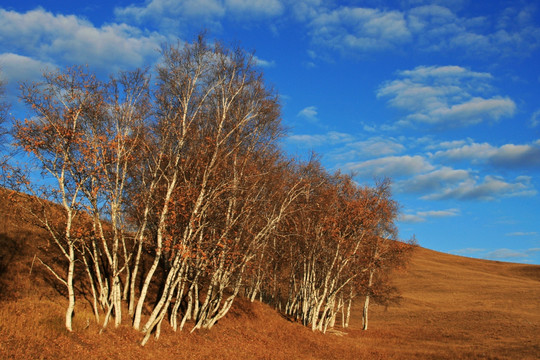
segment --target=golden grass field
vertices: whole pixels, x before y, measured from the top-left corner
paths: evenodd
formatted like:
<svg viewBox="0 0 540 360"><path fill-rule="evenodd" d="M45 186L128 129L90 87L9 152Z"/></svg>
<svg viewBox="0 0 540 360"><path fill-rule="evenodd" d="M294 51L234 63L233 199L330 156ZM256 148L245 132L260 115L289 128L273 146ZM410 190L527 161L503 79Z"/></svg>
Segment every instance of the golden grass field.
<svg viewBox="0 0 540 360"><path fill-rule="evenodd" d="M62 325L66 300L58 293L63 290L60 285L44 279L45 269L33 258L40 246L46 246L45 236L26 222L18 210L8 203L5 192L0 192L0 359L282 359L540 359L540 266L496 262L465 258L417 248L407 270L394 274L394 282L400 288L403 298L400 305L387 308L374 305L370 308L370 328L366 331L360 330L361 320L359 307L353 314L350 328L325 334L315 333L299 324L288 321L267 305L239 299L230 313L211 330L189 333L189 328L175 334L165 323L159 340L152 339L144 348L139 345L141 334L131 329L127 323L115 330L112 325L101 334L86 303L79 298L74 319L74 333L67 333Z"/></svg>

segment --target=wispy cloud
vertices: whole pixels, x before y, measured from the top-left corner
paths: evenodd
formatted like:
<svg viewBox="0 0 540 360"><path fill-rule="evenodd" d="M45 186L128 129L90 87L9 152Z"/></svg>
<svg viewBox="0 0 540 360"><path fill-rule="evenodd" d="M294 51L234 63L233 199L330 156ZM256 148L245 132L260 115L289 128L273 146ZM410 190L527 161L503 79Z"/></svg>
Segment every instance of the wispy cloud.
<svg viewBox="0 0 540 360"><path fill-rule="evenodd" d="M531 115L530 124L531 127L536 127L540 125L540 109L538 109Z"/></svg>
<svg viewBox="0 0 540 360"><path fill-rule="evenodd" d="M311 148L323 145L332 145L346 143L352 141L353 137L349 134L332 131L325 134L314 134L316 135L304 134L292 135L287 137L285 141L299 145L305 148Z"/></svg>
<svg viewBox="0 0 540 360"><path fill-rule="evenodd" d="M450 186L442 191L423 196L422 199L433 200L446 200L450 199L480 201L491 201L505 197L526 197L535 196L537 192L532 185L529 177L520 176L513 181L507 181L498 177L487 175L482 180L472 176L464 181L454 186Z"/></svg>
<svg viewBox="0 0 540 360"><path fill-rule="evenodd" d="M150 24L164 31L174 32L185 28L189 25L194 25L203 21L208 26L215 28L221 28L221 21L226 18L232 18L242 21L257 21L264 18L272 18L281 15L285 8L281 0L184 0L180 1L160 0L150 0L141 5L131 5L124 7L117 7L114 12L120 21L139 24Z"/></svg>
<svg viewBox="0 0 540 360"><path fill-rule="evenodd" d="M309 23L310 35L315 44L345 52L354 51L368 51L388 49L408 41L411 36L403 13L395 10L384 10L372 8L350 7L342 6L329 11L321 11L313 15Z"/></svg>
<svg viewBox="0 0 540 360"><path fill-rule="evenodd" d="M504 248L500 248L502 249L497 249L486 253L483 257L487 259L499 260L506 261L512 261L527 262L530 257L539 252L540 252L540 248L532 248L524 250L516 250Z"/></svg>
<svg viewBox="0 0 540 360"><path fill-rule="evenodd" d="M414 213L407 213L401 214L398 220L405 223L416 223L425 222L432 218L439 218L454 217L460 215L460 210L455 208L450 208L452 209L440 210L418 211Z"/></svg>
<svg viewBox="0 0 540 360"><path fill-rule="evenodd" d="M465 249L452 250L449 252L457 255L468 256L486 252L486 249L480 248L463 248Z"/></svg>
<svg viewBox="0 0 540 360"><path fill-rule="evenodd" d="M464 56L493 56L497 55L510 56L520 56L529 53L540 45L540 35L539 28L531 15L537 10L529 6L509 8L500 13L482 17L472 17L458 16L454 10L442 5L429 4L420 6L410 9L407 13L408 24L419 47L427 51L461 51Z"/></svg>
<svg viewBox="0 0 540 360"><path fill-rule="evenodd" d="M459 169L453 169L448 167L444 167L425 173L419 174L413 177L397 182L395 186L396 190L403 193L428 194L438 193L446 189L454 187L470 178L470 175L468 171Z"/></svg>
<svg viewBox="0 0 540 360"><path fill-rule="evenodd" d="M224 3L225 8L235 14L238 14L242 16L271 17L277 16L282 14L284 10L284 6L280 0L225 0Z"/></svg>
<svg viewBox="0 0 540 360"><path fill-rule="evenodd" d="M153 24L157 27L168 31L172 31L180 26L184 26L188 23L204 20L209 25L213 19L222 17L225 13L225 9L221 1L215 0L189 0L179 1L157 0L146 1L143 5L137 5L131 4L126 7L117 7L114 12L119 20L137 24L146 23Z"/></svg>
<svg viewBox="0 0 540 360"><path fill-rule="evenodd" d="M496 147L488 143L477 143L473 142L465 145L456 142L457 146L444 150L439 151L434 154L434 158L440 160L448 162L456 162L466 160L476 164L483 163L491 165L495 167L510 168L518 168L527 169L540 166L540 142L535 142L528 144L506 144L499 147Z"/></svg>
<svg viewBox="0 0 540 360"><path fill-rule="evenodd" d="M471 256L477 258L488 259L486 260L503 261L512 262L529 263L531 262L531 258L535 256L539 251L540 253L540 248L518 249L514 249L502 248L491 250L483 248L465 248L463 249L451 250L450 253L463 256Z"/></svg>
<svg viewBox="0 0 540 360"><path fill-rule="evenodd" d="M535 236L539 234L536 232L513 232L511 233L504 234L507 236L512 237L518 237L531 236Z"/></svg>
<svg viewBox="0 0 540 360"><path fill-rule="evenodd" d="M308 21L318 16L322 12L329 11L326 3L322 0L293 0L288 2L290 3L292 14L297 21L304 22Z"/></svg>
<svg viewBox="0 0 540 360"><path fill-rule="evenodd" d="M260 58L256 56L254 56L253 59L257 65L266 68L273 67L276 65L275 61L271 60L265 60Z"/></svg>
<svg viewBox="0 0 540 360"><path fill-rule="evenodd" d="M387 98L390 106L406 111L408 114L397 123L403 125L420 124L444 128L463 127L486 121L496 121L504 117L508 117L514 114L516 105L510 98L497 95L490 96L493 91L489 81L492 77L489 73L474 72L458 66L420 66L412 70L398 72L398 79L386 82L377 91L377 98Z"/></svg>
<svg viewBox="0 0 540 360"><path fill-rule="evenodd" d="M468 143L473 142L469 139L465 139L467 140L454 140L448 141L434 142L430 141L430 143L426 146L426 150L454 149L468 144Z"/></svg>
<svg viewBox="0 0 540 360"><path fill-rule="evenodd" d="M434 168L424 157L417 155L413 156L407 155L401 156L391 156L374 159L361 162L350 162L345 164L343 168L354 173L358 176L363 178L384 177L394 177L409 176L425 172Z"/></svg>
<svg viewBox="0 0 540 360"><path fill-rule="evenodd" d="M393 190L400 194L413 194L424 200L494 201L510 197L532 197L538 193L532 176L522 171L535 171L539 163L540 155L536 155L540 144L540 140L526 145L517 145L507 144L497 147L487 143L477 143L470 139L439 142L432 137L421 138L416 141L406 138L384 138L376 136L361 140L356 136L338 132L329 132L321 135L293 135L288 138L288 142L309 148L326 147L324 151L325 157L335 163L335 168L355 175L359 181L369 181L374 178L389 177L393 179ZM422 221L422 217L417 214L406 213L403 218L409 222ZM509 177L506 169L520 169L524 175ZM442 149L433 153L428 150ZM460 165L457 168L449 165Z"/></svg>
<svg viewBox="0 0 540 360"><path fill-rule="evenodd" d="M385 138L377 136L363 140L356 140L348 142L341 147L328 154L333 160L340 163L354 160L365 159L369 159L394 155L402 153L406 150L405 146L398 141L392 138Z"/></svg>
<svg viewBox="0 0 540 360"><path fill-rule="evenodd" d="M318 117L317 119L318 114L317 107L315 106L310 106L305 108L298 112L297 116L308 120L312 122L318 122Z"/></svg>
<svg viewBox="0 0 540 360"><path fill-rule="evenodd" d="M540 46L540 28L535 21L534 15L538 9L532 6L515 5L500 12L480 17L470 17L457 15L463 1L416 1L402 2L400 6L392 6L376 8L351 6L332 6L328 3L317 0L302 0L294 4L292 9L296 19L307 24L313 44L317 46L338 51L343 54L360 54L376 52L390 49L400 51L406 47L425 52L441 52L459 51L464 56L489 59L498 56L509 56L517 57L527 55Z"/></svg>

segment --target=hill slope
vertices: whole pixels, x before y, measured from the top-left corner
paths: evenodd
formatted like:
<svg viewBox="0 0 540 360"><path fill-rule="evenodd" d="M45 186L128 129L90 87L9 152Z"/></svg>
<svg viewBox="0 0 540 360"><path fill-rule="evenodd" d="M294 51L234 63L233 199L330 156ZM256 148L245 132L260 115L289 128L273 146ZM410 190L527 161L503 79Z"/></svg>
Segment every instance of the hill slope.
<svg viewBox="0 0 540 360"><path fill-rule="evenodd" d="M365 336L381 342L383 347L398 349L403 358L412 357L407 355L447 358L482 358L535 359L540 358L540 266L496 262L459 257L420 248L415 253L407 273L395 278L396 284L402 289L403 299L401 306L385 310L379 308L374 311L371 331L366 332ZM372 336L368 333L382 333Z"/></svg>
<svg viewBox="0 0 540 360"><path fill-rule="evenodd" d="M74 322L75 332L69 335L63 328L63 316L66 300L61 295L63 289L51 279L35 257L47 243L41 231L29 224L21 212L8 201L6 191L1 191L0 197L0 358L39 359L54 359L80 357L91 359L113 358L118 359L154 359L158 358L197 359L209 358L236 359L398 359L425 358L455 359L464 358L501 359L540 359L540 266L493 262L453 256L419 248L415 252L407 272L396 273L394 280L402 292L403 300L400 306L385 307L371 306L370 330L360 331L361 320L359 307L353 314L351 328L324 335L312 332L298 324L289 322L268 306L240 299L227 317L209 331L173 333L165 324L158 342L153 340L143 349L138 345L141 335L125 324L116 330L111 326L101 335L83 298L78 301ZM28 200L24 197L17 197L20 203Z"/></svg>

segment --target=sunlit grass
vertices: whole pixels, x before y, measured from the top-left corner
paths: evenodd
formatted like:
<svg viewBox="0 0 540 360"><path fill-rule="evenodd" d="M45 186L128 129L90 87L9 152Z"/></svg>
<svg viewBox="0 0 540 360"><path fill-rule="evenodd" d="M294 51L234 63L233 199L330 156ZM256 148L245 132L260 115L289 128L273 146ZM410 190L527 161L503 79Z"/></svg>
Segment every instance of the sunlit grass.
<svg viewBox="0 0 540 360"><path fill-rule="evenodd" d="M1 219L5 224L0 249L3 256L2 293L0 299L0 359L274 359L540 359L540 266L490 262L447 255L419 248L415 253L408 271L397 273L394 281L402 291L402 305L389 307L372 306L370 329L362 331L359 307L354 311L350 329L341 329L338 325L336 333L321 334L286 319L269 306L240 298L227 316L212 329L190 333L192 323L186 324L184 331L175 332L164 321L159 342L152 339L143 349L139 344L142 334L132 329L125 310L124 323L116 330L112 324L102 333L95 322L89 302L82 296L78 297L73 321L74 333L66 332L64 325L66 300L59 285L56 289L51 279L45 279L47 271L32 259L47 242L29 224L17 222L19 216L2 204L0 208Z"/></svg>

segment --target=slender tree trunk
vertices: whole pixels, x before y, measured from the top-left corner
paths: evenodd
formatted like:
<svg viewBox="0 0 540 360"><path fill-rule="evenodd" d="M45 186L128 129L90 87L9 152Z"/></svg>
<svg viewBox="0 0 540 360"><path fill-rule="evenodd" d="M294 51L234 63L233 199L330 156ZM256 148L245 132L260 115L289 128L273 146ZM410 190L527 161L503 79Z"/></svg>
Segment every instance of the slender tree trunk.
<svg viewBox="0 0 540 360"><path fill-rule="evenodd" d="M363 314L362 318L363 322L362 329L367 331L368 327L368 315L370 299L370 294L371 288L373 281L373 277L375 270L371 269L370 272L368 286L368 291L366 296L365 299L363 307Z"/></svg>
<svg viewBox="0 0 540 360"><path fill-rule="evenodd" d="M115 317L115 327L116 327L120 326L122 317L122 295L121 284L120 279L118 275L116 275L113 280L112 294L114 307Z"/></svg>
<svg viewBox="0 0 540 360"><path fill-rule="evenodd" d="M69 261L67 279L68 302L68 306L66 311L65 324L67 331L73 331L72 326L72 320L74 311L75 303L75 295L73 283L74 277L75 256L74 249L74 244L70 242L68 252L69 250Z"/></svg>
<svg viewBox="0 0 540 360"><path fill-rule="evenodd" d="M368 328L368 311L369 307L370 297L369 295L366 295L363 307L362 322L362 330L367 330Z"/></svg>
<svg viewBox="0 0 540 360"><path fill-rule="evenodd" d="M162 251L163 237L165 229L165 224L168 213L168 204L171 198L174 188L175 190L178 174L175 170L172 180L168 185L167 193L163 200L164 202L159 219L156 249L154 260L145 278L134 315L133 326L134 329L139 330L140 326L143 306L147 295L148 289L161 258ZM179 160L177 159L174 165L177 165Z"/></svg>
<svg viewBox="0 0 540 360"><path fill-rule="evenodd" d="M177 286L176 301L171 311L170 320L171 327L172 327L174 331L177 331L178 325L178 311L180 307L183 293L184 293L185 283L185 281L180 281L183 283L179 286Z"/></svg>
<svg viewBox="0 0 540 360"><path fill-rule="evenodd" d="M137 277L139 270L139 266L141 259L142 248L143 244L143 240L142 236L138 241L139 243L137 246L137 253L133 262L133 269L131 272L131 280L129 284L129 294L128 309L128 313L132 318L135 313L135 288L137 281Z"/></svg>
<svg viewBox="0 0 540 360"><path fill-rule="evenodd" d="M180 326L180 330L182 330L184 326L186 321L191 319L191 314L193 306L193 295L192 297L193 290L191 287L188 293L187 307L185 311L185 313L182 319Z"/></svg>
<svg viewBox="0 0 540 360"><path fill-rule="evenodd" d="M81 254L85 265L85 269L87 273L91 288L92 292L93 299L92 304L94 314L96 322L97 323L99 324L100 319L98 305L97 292L95 286L95 281L92 275L91 269L85 254Z"/></svg>

